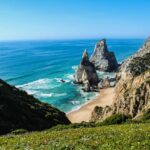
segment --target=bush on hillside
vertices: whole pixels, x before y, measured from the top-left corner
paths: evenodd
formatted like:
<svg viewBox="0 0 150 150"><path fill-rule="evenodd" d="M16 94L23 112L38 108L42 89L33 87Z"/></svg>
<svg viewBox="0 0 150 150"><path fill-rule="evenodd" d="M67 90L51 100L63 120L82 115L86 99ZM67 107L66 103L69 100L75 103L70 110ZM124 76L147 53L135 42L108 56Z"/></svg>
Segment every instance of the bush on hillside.
<svg viewBox="0 0 150 150"><path fill-rule="evenodd" d="M28 131L24 129L18 129L13 131L10 133L16 135L27 133Z"/></svg>
<svg viewBox="0 0 150 150"><path fill-rule="evenodd" d="M125 123L127 120L131 119L131 116L123 114L117 114L113 115L107 118L103 121L103 124L106 125L119 124Z"/></svg>
<svg viewBox="0 0 150 150"><path fill-rule="evenodd" d="M150 120L150 109L148 109L143 115L142 120L146 121L144 120Z"/></svg>

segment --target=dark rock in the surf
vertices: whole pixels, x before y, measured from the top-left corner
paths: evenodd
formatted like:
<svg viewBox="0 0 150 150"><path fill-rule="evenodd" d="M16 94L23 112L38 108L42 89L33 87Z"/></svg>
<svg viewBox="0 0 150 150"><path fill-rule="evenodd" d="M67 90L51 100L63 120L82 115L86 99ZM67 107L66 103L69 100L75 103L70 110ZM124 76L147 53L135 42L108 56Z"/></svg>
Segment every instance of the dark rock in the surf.
<svg viewBox="0 0 150 150"><path fill-rule="evenodd" d="M62 79L61 78L60 82L65 83L66 81Z"/></svg>
<svg viewBox="0 0 150 150"><path fill-rule="evenodd" d="M75 79L75 83L80 84L82 84L84 86L84 90L86 91L90 91L91 88L89 87L95 88L93 87L97 87L99 81L96 71L94 64L89 61L89 57L87 51L85 50L83 54L81 62L77 69L77 70L74 77Z"/></svg>
<svg viewBox="0 0 150 150"><path fill-rule="evenodd" d="M69 124L70 122L67 118L65 114L57 109L48 104L44 103L41 102L32 96L23 91L18 89L13 86L11 86L2 80L0 80L0 134L5 134L12 131L19 129L24 129L30 131L41 130L46 129L59 124Z"/></svg>
<svg viewBox="0 0 150 150"><path fill-rule="evenodd" d="M102 40L96 44L94 51L94 53L93 53L91 58L91 62L94 63L95 66L97 70L109 72L113 72L117 70L118 66L118 64L114 53L109 51L107 47L106 40L104 39Z"/></svg>
<svg viewBox="0 0 150 150"><path fill-rule="evenodd" d="M114 87L116 84L116 78L110 78L106 77L105 79L101 79L101 80L98 84L98 88L101 89L105 88Z"/></svg>

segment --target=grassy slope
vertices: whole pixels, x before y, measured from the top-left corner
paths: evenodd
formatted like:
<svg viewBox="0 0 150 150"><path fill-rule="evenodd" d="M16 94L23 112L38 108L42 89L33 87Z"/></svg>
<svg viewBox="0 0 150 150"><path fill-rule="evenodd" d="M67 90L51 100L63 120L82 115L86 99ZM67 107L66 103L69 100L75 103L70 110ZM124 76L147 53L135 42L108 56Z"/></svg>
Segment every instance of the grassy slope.
<svg viewBox="0 0 150 150"><path fill-rule="evenodd" d="M5 137L0 137L0 150L3 149L9 150L9 149L13 150L14 149L34 149L32 150L39 149L47 149L51 150L55 149L56 150L63 149L68 150L72 149L89 150L96 150L94 149L106 150L150 150L150 123L146 123L144 124L129 124L119 125L105 126L90 128L65 129L60 131L53 130L51 129L46 131L40 132L35 132L28 134L13 136L13 135Z"/></svg>

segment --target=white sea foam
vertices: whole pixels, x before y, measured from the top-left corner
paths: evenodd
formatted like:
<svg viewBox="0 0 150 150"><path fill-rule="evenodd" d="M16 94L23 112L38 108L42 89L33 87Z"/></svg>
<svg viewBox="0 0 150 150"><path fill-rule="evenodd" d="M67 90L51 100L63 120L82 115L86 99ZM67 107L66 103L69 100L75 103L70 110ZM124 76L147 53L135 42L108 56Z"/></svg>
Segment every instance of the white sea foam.
<svg viewBox="0 0 150 150"><path fill-rule="evenodd" d="M26 92L30 95L36 95L38 92L39 91L33 90L26 90Z"/></svg>
<svg viewBox="0 0 150 150"><path fill-rule="evenodd" d="M66 96L68 94L66 93L62 93L58 94L54 94L55 97Z"/></svg>
<svg viewBox="0 0 150 150"><path fill-rule="evenodd" d="M74 70L77 70L78 66L76 65L77 66L72 66L73 71Z"/></svg>
<svg viewBox="0 0 150 150"><path fill-rule="evenodd" d="M73 74L67 74L66 77L67 78L70 80L73 80L74 78Z"/></svg>
<svg viewBox="0 0 150 150"><path fill-rule="evenodd" d="M19 88L26 89L42 89L40 88L45 89L49 89L49 86L48 86L52 80L47 78L43 79L41 79L31 82L30 82L26 84L16 86Z"/></svg>
<svg viewBox="0 0 150 150"><path fill-rule="evenodd" d="M74 105L79 104L80 104L80 101L70 101L70 103Z"/></svg>
<svg viewBox="0 0 150 150"><path fill-rule="evenodd" d="M66 96L68 94L66 93L62 93L58 94L52 93L37 93L37 95L36 93L37 97L43 98L56 97Z"/></svg>
<svg viewBox="0 0 150 150"><path fill-rule="evenodd" d="M53 93L41 93L36 96L40 97L47 98L49 97L52 97L53 95Z"/></svg>
<svg viewBox="0 0 150 150"><path fill-rule="evenodd" d="M57 84L59 83L57 82L52 79L44 78L45 79L41 79L31 82L21 85L18 85L17 87L24 90L29 94L34 95L34 96L42 98L42 97L45 98L51 97L54 95L51 93L44 93L41 91L45 90L49 90L57 87L61 85Z"/></svg>

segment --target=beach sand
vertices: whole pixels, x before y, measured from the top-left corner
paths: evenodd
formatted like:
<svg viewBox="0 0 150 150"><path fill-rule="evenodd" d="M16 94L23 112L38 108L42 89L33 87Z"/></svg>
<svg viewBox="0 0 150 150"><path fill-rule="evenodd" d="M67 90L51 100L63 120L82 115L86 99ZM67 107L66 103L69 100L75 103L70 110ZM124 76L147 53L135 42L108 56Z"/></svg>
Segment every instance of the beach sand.
<svg viewBox="0 0 150 150"><path fill-rule="evenodd" d="M113 101L114 95L114 88L108 88L106 89L102 89L100 90L100 94L94 99L89 102L81 107L81 108L75 111L73 111L67 114L67 116L72 123L82 123L80 122L84 121L88 122L90 120L91 114L93 110L95 107L96 106L101 106L103 107L107 105L111 105Z"/></svg>

